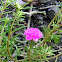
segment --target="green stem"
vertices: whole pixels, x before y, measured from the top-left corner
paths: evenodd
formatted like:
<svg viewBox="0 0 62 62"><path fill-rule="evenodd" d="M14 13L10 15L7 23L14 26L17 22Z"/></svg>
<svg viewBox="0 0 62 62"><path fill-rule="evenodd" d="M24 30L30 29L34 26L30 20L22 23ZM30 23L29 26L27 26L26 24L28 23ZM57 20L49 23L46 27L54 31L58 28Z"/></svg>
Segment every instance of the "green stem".
<svg viewBox="0 0 62 62"><path fill-rule="evenodd" d="M7 23L5 23L1 32L0 41L0 49L1 47L2 41L2 37L4 29ZM1 54L1 49L0 51L0 56ZM7 21L8 23L8 20ZM1 55L0 57L1 58ZM0 61L1 62L1 60Z"/></svg>
<svg viewBox="0 0 62 62"><path fill-rule="evenodd" d="M52 20L49 24L47 28L47 30L48 30L53 22L62 10L62 7L59 12L57 14Z"/></svg>
<svg viewBox="0 0 62 62"><path fill-rule="evenodd" d="M52 37L50 35L57 29L56 26L54 27L53 28L50 32L45 38L43 41L43 45L49 37ZM59 21L58 21L56 25L58 25L59 24L62 19L62 16ZM60 26L58 26L58 27L59 27ZM56 28L56 29L55 30L55 28Z"/></svg>
<svg viewBox="0 0 62 62"><path fill-rule="evenodd" d="M16 62L16 60L13 59L13 57L10 55L10 51L9 51L9 40L10 40L10 35L12 30L12 26L13 26L15 20L15 17L13 21L12 26L11 26L11 29L8 37L8 41L7 41L7 51L8 51L8 54L11 57L11 59L13 59L14 60L14 62ZM0 14L0 20L2 15L3 15L3 12L5 9L7 5L7 3L5 3L5 6L3 7L3 10L1 11L1 14ZM1 46L1 42L3 41L1 40L2 36L0 36L0 46ZM3 30L2 31L4 30L4 27L3 27ZM0 62L1 62L1 59ZM1 52L0 53L1 54ZM4 26L5 26L5 25Z"/></svg>
<svg viewBox="0 0 62 62"><path fill-rule="evenodd" d="M49 53L45 53L47 54L38 55L33 57L28 58L34 60L43 56L49 55Z"/></svg>
<svg viewBox="0 0 62 62"><path fill-rule="evenodd" d="M56 28L59 29L62 25L62 24L58 26L60 27ZM53 33L57 31L56 29L54 32L53 30Z"/></svg>
<svg viewBox="0 0 62 62"><path fill-rule="evenodd" d="M29 56L27 57L30 57L29 60L29 62L31 62L31 56L31 51L33 47L32 44L33 44L33 40L31 40L30 47Z"/></svg>
<svg viewBox="0 0 62 62"><path fill-rule="evenodd" d="M48 55L49 55L47 52L46 54L38 55L34 57L29 58L33 60L34 60L43 56ZM49 60L50 60L57 57L62 55L62 53L59 54L49 58L46 59ZM41 60L46 61L44 59Z"/></svg>
<svg viewBox="0 0 62 62"><path fill-rule="evenodd" d="M7 45L7 50L8 54L14 62L18 62L15 60L13 60L15 59L11 56L9 48L9 41L11 36L11 32L13 27L13 25L16 19L16 14L12 23L11 27L8 38Z"/></svg>
<svg viewBox="0 0 62 62"><path fill-rule="evenodd" d="M58 57L62 55L62 53L59 54L52 57L46 59L50 60L54 58Z"/></svg>
<svg viewBox="0 0 62 62"><path fill-rule="evenodd" d="M0 19L3 14L3 10L4 11L8 3L5 3L5 4L2 11L1 10Z"/></svg>
<svg viewBox="0 0 62 62"><path fill-rule="evenodd" d="M3 12L5 9L7 5L7 3L5 3L5 4L2 11L1 10L0 18L1 20L1 17L3 13ZM1 48L1 44L2 40L1 41L2 36L0 36L0 46ZM0 51L0 60L1 58L1 49ZM2 33L2 32L1 31L1 33ZM1 62L1 59L0 61Z"/></svg>
<svg viewBox="0 0 62 62"><path fill-rule="evenodd" d="M0 62L1 62L1 45L2 39L1 41L2 36L0 36Z"/></svg>
<svg viewBox="0 0 62 62"><path fill-rule="evenodd" d="M14 62L18 62L11 56L10 52L9 47L9 42L12 32L13 25L16 19L17 13L19 10L17 9L14 19L11 26L8 38L7 45L7 50L8 54ZM18 19L19 19L19 18L18 17Z"/></svg>
<svg viewBox="0 0 62 62"><path fill-rule="evenodd" d="M30 50L33 48L32 43L33 45L33 40L31 40L30 46Z"/></svg>

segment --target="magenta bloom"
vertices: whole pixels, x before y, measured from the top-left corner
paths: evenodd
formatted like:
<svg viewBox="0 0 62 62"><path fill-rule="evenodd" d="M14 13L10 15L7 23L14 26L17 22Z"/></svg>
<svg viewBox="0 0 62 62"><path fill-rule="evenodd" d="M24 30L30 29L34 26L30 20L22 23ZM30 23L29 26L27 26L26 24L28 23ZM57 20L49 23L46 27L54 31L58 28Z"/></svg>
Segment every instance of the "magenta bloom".
<svg viewBox="0 0 62 62"><path fill-rule="evenodd" d="M26 29L24 33L26 36L26 40L32 41L30 40L38 41L38 39L42 38L43 35L38 28L29 28L31 29Z"/></svg>

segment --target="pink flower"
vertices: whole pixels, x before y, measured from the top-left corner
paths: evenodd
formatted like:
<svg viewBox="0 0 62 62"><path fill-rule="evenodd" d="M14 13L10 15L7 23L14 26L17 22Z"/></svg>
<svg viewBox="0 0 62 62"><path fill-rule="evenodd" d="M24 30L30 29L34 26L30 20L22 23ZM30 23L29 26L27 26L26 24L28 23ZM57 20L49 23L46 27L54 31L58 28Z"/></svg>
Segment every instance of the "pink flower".
<svg viewBox="0 0 62 62"><path fill-rule="evenodd" d="M31 29L26 29L24 33L26 36L26 40L32 41L30 40L38 41L38 39L42 38L43 35L38 28L29 28Z"/></svg>

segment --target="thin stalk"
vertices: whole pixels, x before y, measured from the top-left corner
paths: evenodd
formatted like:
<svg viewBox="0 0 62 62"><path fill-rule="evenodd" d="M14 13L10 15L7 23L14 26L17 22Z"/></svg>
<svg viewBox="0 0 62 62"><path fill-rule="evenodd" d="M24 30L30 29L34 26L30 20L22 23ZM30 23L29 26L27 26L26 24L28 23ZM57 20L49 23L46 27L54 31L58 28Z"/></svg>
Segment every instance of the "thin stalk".
<svg viewBox="0 0 62 62"><path fill-rule="evenodd" d="M12 31L13 25L16 19L17 13L19 10L17 9L14 19L11 26L8 38L7 45L7 50L8 54L14 62L18 62L15 60L13 60L15 59L11 56L9 48L9 41L12 34ZM17 21L19 19L18 17Z"/></svg>
<svg viewBox="0 0 62 62"><path fill-rule="evenodd" d="M54 30L55 32L55 28L58 29L55 27L53 27L53 28L50 32L45 38L43 41L43 45L47 39L48 37L49 39L49 37L53 32ZM59 21L58 21L56 25L58 25L62 19L62 16Z"/></svg>
<svg viewBox="0 0 62 62"><path fill-rule="evenodd" d="M31 56L30 54L32 53L29 51L29 56L27 57L30 57L29 60L29 62L31 62Z"/></svg>
<svg viewBox="0 0 62 62"><path fill-rule="evenodd" d="M52 57L46 59L50 60L54 58L58 57L62 55L62 53L59 54Z"/></svg>
<svg viewBox="0 0 62 62"><path fill-rule="evenodd" d="M13 58L14 62L18 62L15 60L14 59L10 54L9 47L9 46L10 34L11 34L13 23L14 25L15 18L14 18L11 28L8 38L7 44L7 48L8 54L11 58L12 60ZM5 7L4 5L2 12L1 10L0 19L3 14L3 10L4 11L7 5L7 3L5 3ZM1 41L2 36L0 36L0 47L1 45L2 39ZM0 53L1 55L1 51ZM3 28L3 30L4 30L4 29ZM0 61L1 62L1 59Z"/></svg>
<svg viewBox="0 0 62 62"><path fill-rule="evenodd" d="M1 10L0 19L3 14L3 10L4 11L7 5L7 3L5 3L5 4L2 11Z"/></svg>
<svg viewBox="0 0 62 62"><path fill-rule="evenodd" d="M56 27L57 26L53 27L53 28L50 32L50 34L53 32ZM58 25L62 19L62 16L59 21L58 21L56 25Z"/></svg>
<svg viewBox="0 0 62 62"><path fill-rule="evenodd" d="M0 49L1 47L2 41L2 37L4 29L7 23L5 23L1 32L0 41ZM0 51L0 59L1 57L1 49ZM7 21L8 23L8 20ZM1 59L0 61L1 62Z"/></svg>
<svg viewBox="0 0 62 62"><path fill-rule="evenodd" d="M0 36L0 62L1 62L1 45L2 39L1 41L2 36Z"/></svg>
<svg viewBox="0 0 62 62"><path fill-rule="evenodd" d="M53 22L62 10L62 7L59 12L57 14L52 20L49 24L47 28L47 30L48 30Z"/></svg>
<svg viewBox="0 0 62 62"><path fill-rule="evenodd" d="M31 53L30 49L28 54L27 52L27 57L28 57L30 58L26 60L30 60L28 61L31 62Z"/></svg>
<svg viewBox="0 0 62 62"><path fill-rule="evenodd" d="M54 30L47 38L49 38L53 35L50 35L58 30ZM60 25L59 25L57 29L59 29L62 25L62 24ZM45 42L46 41L43 41L43 45Z"/></svg>
<svg viewBox="0 0 62 62"><path fill-rule="evenodd" d="M57 62L57 57L58 59L57 55L56 58L55 62Z"/></svg>
<svg viewBox="0 0 62 62"><path fill-rule="evenodd" d="M61 23L57 29L59 29L62 25ZM53 30L53 33L57 31L56 29L54 32Z"/></svg>
<svg viewBox="0 0 62 62"><path fill-rule="evenodd" d="M42 57L42 56L49 55L47 52L46 54L38 55L34 57L29 58L33 60L34 60L34 59ZM49 60L50 60L54 58L58 57L62 55L62 53L59 54L49 58L46 59ZM46 61L44 59L41 60Z"/></svg>
<svg viewBox="0 0 62 62"><path fill-rule="evenodd" d="M1 20L1 17L3 13L3 12L5 9L7 5L7 2L4 6L2 12L1 10L0 18ZM1 44L2 40L1 41L2 36L0 36L0 47L1 49ZM1 50L0 51L0 62L1 62Z"/></svg>
<svg viewBox="0 0 62 62"><path fill-rule="evenodd" d="M16 14L12 23L11 27L8 38L7 45L7 50L8 54L13 61L16 62L18 61L15 60L13 60L15 59L11 56L9 48L9 41L11 36L11 32L13 27L13 25L16 19Z"/></svg>
<svg viewBox="0 0 62 62"><path fill-rule="evenodd" d="M29 51L28 57L30 57L29 60L29 62L31 62L31 51ZM32 50L33 46L32 48L33 41L32 39L30 45L30 50Z"/></svg>
<svg viewBox="0 0 62 62"><path fill-rule="evenodd" d="M43 56L49 55L49 53L45 53L47 54L38 55L30 58L28 59L36 60L34 59L39 58Z"/></svg>

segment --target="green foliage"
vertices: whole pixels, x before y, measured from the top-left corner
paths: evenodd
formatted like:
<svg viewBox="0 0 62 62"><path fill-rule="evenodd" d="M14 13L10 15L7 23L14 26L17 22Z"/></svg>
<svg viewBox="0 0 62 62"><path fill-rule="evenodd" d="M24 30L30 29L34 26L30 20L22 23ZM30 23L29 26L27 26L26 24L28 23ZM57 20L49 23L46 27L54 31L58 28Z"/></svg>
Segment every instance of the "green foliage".
<svg viewBox="0 0 62 62"><path fill-rule="evenodd" d="M43 62L43 58L44 59L47 61L48 61L47 58L47 56L54 55L52 49L51 51L51 47L46 45L45 43L44 47L42 44L41 46L37 44L35 46L33 45L31 50L30 45L28 48L27 45L25 49L27 52L27 58L24 59L24 62L28 60L28 59L31 59L31 62L33 61L38 62L36 61L41 61L42 59L42 62ZM30 56L30 57L29 58L29 56ZM28 61L28 62L29 62L30 61Z"/></svg>
<svg viewBox="0 0 62 62"><path fill-rule="evenodd" d="M13 2L15 1L13 0L8 0L6 1L11 1L11 2L9 3L5 6L4 6L4 4L3 3L0 7L1 13L2 11L1 17L3 14L7 15L3 18L0 18L0 24L1 22L0 29L0 36L2 36L1 41L2 41L0 47L1 45L0 53L1 51L1 55L4 59L4 57L9 57L8 53L7 52L7 48L8 48L7 44L9 35L13 34L14 32L24 28L25 26L18 23L20 20L21 22L22 17L24 17L23 14L24 16L23 12L17 9L17 11L15 12L13 11L3 12L3 7L5 7L5 8L4 9L4 10L9 8L7 8L8 5L9 7L10 3ZM14 36L14 37L9 40L9 44L10 46L9 47L10 51L10 55L12 55L14 50L15 50L13 47L13 45L16 49L15 53L16 51L16 59L18 55L19 57L20 53L20 49L22 48L18 48L16 44L15 43L17 39L18 35L20 35L20 33L18 33L18 34ZM13 14L12 13L13 17L10 18L8 14L12 12ZM12 59L10 58L2 61L5 62L6 62L10 59ZM18 27L20 28L14 29L16 25L21 27ZM12 22L14 21L15 23ZM16 16L16 14L17 14L17 15ZM15 20L16 20L16 21L15 22ZM12 24L13 23L13 26ZM12 29L14 30L11 30ZM10 32L11 32L11 33L10 34ZM3 52L3 53L2 54L2 52Z"/></svg>
<svg viewBox="0 0 62 62"><path fill-rule="evenodd" d="M20 47L18 47L20 41L21 44L21 41L19 39L18 41L18 36L22 33L20 32L19 32L15 35L13 34L19 30L26 28L24 27L26 26L18 23L20 22L24 22L23 19L24 18L25 18L23 11L19 9L25 9L32 8L34 7L23 8L30 2L28 2L23 6L21 6L17 3L16 2L16 0L5 0L8 2L4 3L3 4L3 0L1 0L1 4L2 3L0 7L1 14L0 15L0 54L1 52L0 57L1 55L0 60L2 56L3 60L3 62L7 62L9 60L16 60L17 62L17 56L21 56L19 55L25 53L27 54L23 55L27 57L22 60L24 62L30 62L28 61L33 62L42 62L47 61L48 62L47 56L48 57L55 54L52 53L54 52L51 47L52 46L48 46L47 42L51 42L51 40L54 40L55 43L59 43L60 41L60 37L62 36L58 34L61 32L62 34L62 30L59 29L61 24L61 23L58 22L62 21L62 19L60 19L62 16L61 11L58 16L59 17L55 17L57 18L52 22L50 26L54 27L52 29L48 26L50 25L47 26L50 28L44 27L43 28L44 32L44 36L42 41L40 40L37 42L33 42L33 39L31 42L29 41L24 40L29 44L27 45L22 46L20 45ZM16 11L17 12L11 11L4 12L6 11L4 10L7 10L9 5L12 5ZM13 53L15 53L14 59L12 59ZM12 17L9 17L9 14L12 13ZM10 4L13 2L15 3L15 5ZM22 52L21 49L24 48L24 49ZM57 30L58 32L55 34L55 33ZM60 3L61 7L62 7L62 6ZM17 25L18 27L19 28L16 27ZM4 16L5 15L7 16ZM2 17L3 16L5 17ZM5 59L6 58L8 59Z"/></svg>

